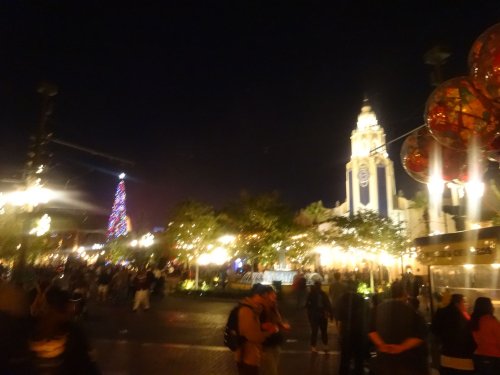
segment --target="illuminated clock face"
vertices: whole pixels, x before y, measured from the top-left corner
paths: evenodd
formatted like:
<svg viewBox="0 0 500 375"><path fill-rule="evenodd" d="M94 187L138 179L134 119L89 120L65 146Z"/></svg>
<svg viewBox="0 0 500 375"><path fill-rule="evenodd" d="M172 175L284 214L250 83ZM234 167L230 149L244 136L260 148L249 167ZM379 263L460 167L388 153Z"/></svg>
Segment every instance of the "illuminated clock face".
<svg viewBox="0 0 500 375"><path fill-rule="evenodd" d="M369 180L369 171L366 165L361 165L358 174L358 178L360 186L363 187L364 187L368 186Z"/></svg>

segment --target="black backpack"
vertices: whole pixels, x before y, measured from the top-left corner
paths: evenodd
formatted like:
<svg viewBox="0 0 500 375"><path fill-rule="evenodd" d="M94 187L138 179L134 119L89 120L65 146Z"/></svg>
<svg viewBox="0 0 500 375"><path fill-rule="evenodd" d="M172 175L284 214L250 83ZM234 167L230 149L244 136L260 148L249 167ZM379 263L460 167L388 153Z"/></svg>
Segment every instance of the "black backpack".
<svg viewBox="0 0 500 375"><path fill-rule="evenodd" d="M240 307L245 306L251 308L251 306L244 304L239 304L233 308L230 313L224 330L224 345L230 349L231 351L235 351L246 341L246 337L239 335L238 320L238 315Z"/></svg>

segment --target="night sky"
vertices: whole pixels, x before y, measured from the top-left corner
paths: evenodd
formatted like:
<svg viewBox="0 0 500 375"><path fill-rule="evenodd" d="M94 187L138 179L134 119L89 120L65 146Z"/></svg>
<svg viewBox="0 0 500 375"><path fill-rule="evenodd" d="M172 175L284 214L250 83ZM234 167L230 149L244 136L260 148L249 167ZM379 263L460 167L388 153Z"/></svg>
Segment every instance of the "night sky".
<svg viewBox="0 0 500 375"><path fill-rule="evenodd" d="M317 7L296 1L141 1L134 7L102 5L107 1L68 2L62 1L3 1L0 11L0 124L2 131L0 151L0 178L20 176L25 159L30 134L37 125L41 103L36 88L42 79L56 83L59 89L50 126L54 137L136 162L134 167L53 144L51 148L54 180L84 194L84 198L106 212L110 210L119 172L127 172L128 209L134 223L141 226L162 225L176 204L190 197L220 207L237 198L242 188L254 194L277 190L295 210L321 199L327 207L345 199L345 165L350 156L350 132L355 128L364 95L368 97L390 140L422 124L425 102L431 91L429 66L424 64L423 54L437 43L448 48L452 54L444 68L445 79L467 74L467 55L472 43L486 28L500 21L500 1L335 1L335 7ZM420 187L403 172L399 158L401 141L387 147L396 169L397 187L410 196Z"/></svg>

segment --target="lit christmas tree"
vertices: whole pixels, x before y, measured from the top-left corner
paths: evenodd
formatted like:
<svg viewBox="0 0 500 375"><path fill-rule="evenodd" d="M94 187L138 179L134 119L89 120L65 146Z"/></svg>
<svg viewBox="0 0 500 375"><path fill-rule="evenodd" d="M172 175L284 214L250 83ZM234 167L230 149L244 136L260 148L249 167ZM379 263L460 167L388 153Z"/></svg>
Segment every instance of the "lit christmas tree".
<svg viewBox="0 0 500 375"><path fill-rule="evenodd" d="M115 195L114 203L112 209L111 214L109 218L107 235L108 241L127 234L126 200L125 183L124 181L125 175L123 172L119 177L120 179Z"/></svg>

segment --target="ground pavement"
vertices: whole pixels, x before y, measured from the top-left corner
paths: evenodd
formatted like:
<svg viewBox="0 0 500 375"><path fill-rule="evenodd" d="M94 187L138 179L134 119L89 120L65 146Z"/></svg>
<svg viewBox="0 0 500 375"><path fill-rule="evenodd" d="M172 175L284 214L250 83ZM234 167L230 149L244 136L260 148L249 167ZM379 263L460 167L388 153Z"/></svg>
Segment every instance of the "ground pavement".
<svg viewBox="0 0 500 375"><path fill-rule="evenodd" d="M233 355L222 343L223 329L229 312L237 301L199 297L192 297L168 296L161 300L153 300L151 311L132 313L129 306L116 307L109 303L90 306L90 314L84 324L96 352L100 367L106 375L130 374L209 375L231 375L236 373ZM294 301L285 299L281 303L282 315L290 322L292 329L287 338L281 358L280 374L319 375L336 374L339 360L336 329L334 324L329 325L329 335L330 345L328 354L310 352L309 343L309 330L305 310L295 308Z"/></svg>

